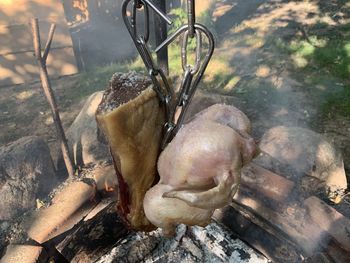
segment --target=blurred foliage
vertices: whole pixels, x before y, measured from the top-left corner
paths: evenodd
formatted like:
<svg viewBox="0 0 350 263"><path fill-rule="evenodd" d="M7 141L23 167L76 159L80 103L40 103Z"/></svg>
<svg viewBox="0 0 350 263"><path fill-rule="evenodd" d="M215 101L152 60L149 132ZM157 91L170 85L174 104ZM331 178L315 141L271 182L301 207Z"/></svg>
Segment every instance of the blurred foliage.
<svg viewBox="0 0 350 263"><path fill-rule="evenodd" d="M326 76L330 79L334 79L335 82L341 82L344 88L340 91L329 95L324 105L324 111L326 114L330 111L341 114L346 116L350 115L350 23L341 25L333 26L323 23L317 23L306 30L301 34L296 34L289 39L278 38L275 43L279 50L288 54L293 62L296 69L301 71L306 74L313 74L316 72L320 76L319 81ZM316 85L318 80L313 81Z"/></svg>
<svg viewBox="0 0 350 263"><path fill-rule="evenodd" d="M329 28L323 24L317 24L312 28L309 36L305 40L305 36L298 36L288 41L286 41L280 38L276 40L276 44L280 49L289 53L294 63L297 68L305 68L309 67L321 69L328 73L345 80L350 80L350 24L343 25L336 28Z"/></svg>
<svg viewBox="0 0 350 263"><path fill-rule="evenodd" d="M348 87L344 87L344 88L341 92L330 95L327 101L324 106L324 114L329 117L334 117L331 115L338 114L345 116L350 116L350 86L346 86Z"/></svg>
<svg viewBox="0 0 350 263"><path fill-rule="evenodd" d="M172 24L169 28L168 33L171 34L175 32L178 28L187 23L187 14L185 10L181 8L173 8L169 13L169 14L171 17L173 23Z"/></svg>

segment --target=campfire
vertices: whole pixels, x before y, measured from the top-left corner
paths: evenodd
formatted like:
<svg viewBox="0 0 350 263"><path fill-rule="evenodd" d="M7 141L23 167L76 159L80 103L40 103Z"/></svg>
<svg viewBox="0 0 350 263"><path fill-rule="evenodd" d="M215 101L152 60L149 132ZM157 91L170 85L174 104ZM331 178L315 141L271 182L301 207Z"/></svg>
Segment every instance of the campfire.
<svg viewBox="0 0 350 263"><path fill-rule="evenodd" d="M226 97L196 91L214 50L214 41L209 29L195 21L194 1L188 1L188 23L164 40L154 51L158 52L182 35L183 78L176 92L168 76L154 61L148 44L149 27L140 36L137 31L136 18L138 12L144 12L147 24L149 8L168 23L170 19L149 0L135 1L125 0L123 6L124 22L147 68L148 76L137 72L117 73L111 76L108 89L90 96L74 124L85 130L92 129L94 146L107 152L102 161L78 168L76 158L71 158L71 149L77 157L78 146L74 144L70 148L64 132L46 69L46 61L55 29L51 26L50 35L44 53L41 53L38 20L32 22L35 49L44 89L50 104L62 147L62 158L70 178L52 193L52 198L46 203L37 200L37 209L25 213L15 222L0 262L252 262L350 262L350 211L336 207L345 196L347 184L342 157L332 144L321 135L303 128L280 126L272 127L259 138L253 138L252 125L248 117ZM48 151L39 139L27 138L0 151L0 167L12 178L18 163L28 166L27 170L33 174L40 168L40 174L55 173L53 168L42 169L52 161ZM188 52L189 38L195 42L194 65L189 63ZM27 165L31 150L42 147L38 158ZM10 195L11 185L0 182L0 193ZM33 175L33 184L38 184L39 179ZM84 125L76 124L84 118Z"/></svg>

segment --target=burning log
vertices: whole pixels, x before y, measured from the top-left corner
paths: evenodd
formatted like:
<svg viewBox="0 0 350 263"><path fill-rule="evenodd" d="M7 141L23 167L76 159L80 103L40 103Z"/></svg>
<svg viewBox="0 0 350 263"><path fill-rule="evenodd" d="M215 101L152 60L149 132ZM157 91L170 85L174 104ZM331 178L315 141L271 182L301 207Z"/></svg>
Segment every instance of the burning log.
<svg viewBox="0 0 350 263"><path fill-rule="evenodd" d="M253 262L264 263L268 262L267 258L256 251L234 236L232 234L229 229L216 223L212 223L205 228L179 226L175 237L167 238L162 235L161 231L157 230L149 233L141 232L127 232L122 219L116 213L116 207L115 203L111 203L91 218L83 222L83 225L68 236L55 247L68 262L137 262L233 262L248 263Z"/></svg>
<svg viewBox="0 0 350 263"><path fill-rule="evenodd" d="M294 207L295 211L290 207L283 211L277 211L272 209L260 202L248 197L242 192L237 195L237 201L230 207L225 209L237 211L249 221L272 234L273 239L282 240L286 240L289 246L267 247L269 243L262 243L268 238L268 235L261 237L254 242L251 242L251 235L244 231L234 228L233 230L239 233L239 237L248 242L253 246L263 252L276 262L300 262L294 258L305 257L314 257L317 253L322 252L334 262L349 262L350 258L350 254L328 233L322 230L319 226L315 225L315 222L309 218L307 213L303 212L303 207ZM274 244L273 243L269 239L270 244ZM290 251L290 247L295 248ZM222 221L219 216L219 221Z"/></svg>
<svg viewBox="0 0 350 263"><path fill-rule="evenodd" d="M160 151L160 145L165 115L164 109L160 105L157 95L152 88L150 80L142 76L135 73L128 73L126 74L115 74L110 82L110 87L104 94L102 101L97 110L96 115L96 119L99 125L106 137L109 143L118 178L119 192L119 209L130 224L133 229L144 230L149 230L153 228L145 216L142 203L146 192L157 180L156 162Z"/></svg>
<svg viewBox="0 0 350 263"><path fill-rule="evenodd" d="M282 177L269 171L258 165L252 163L243 167L242 172L241 186L247 188L252 189L263 196L270 199L272 201L281 203L287 201L293 193L294 188L294 184L293 182Z"/></svg>

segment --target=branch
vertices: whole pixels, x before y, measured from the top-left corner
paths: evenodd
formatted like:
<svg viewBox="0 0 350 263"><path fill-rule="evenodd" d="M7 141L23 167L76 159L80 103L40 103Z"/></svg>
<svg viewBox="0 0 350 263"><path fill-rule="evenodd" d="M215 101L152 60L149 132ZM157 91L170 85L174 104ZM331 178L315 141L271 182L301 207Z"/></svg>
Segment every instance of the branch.
<svg viewBox="0 0 350 263"><path fill-rule="evenodd" d="M55 31L56 26L55 24L51 24L51 25L48 38L46 44L44 52L42 59L45 64L49 53L52 41Z"/></svg>
<svg viewBox="0 0 350 263"><path fill-rule="evenodd" d="M42 60L41 51L41 47L40 34L38 22L38 18L33 18L31 21L31 27L33 35L33 38L34 52L36 59L41 62Z"/></svg>
<svg viewBox="0 0 350 263"><path fill-rule="evenodd" d="M74 166L69 153L68 143L65 134L60 117L59 112L54 94L52 89L47 70L46 65L46 60L49 52L53 37L55 29L55 25L53 23L51 26L47 42L45 48L43 56L41 52L40 33L38 19L34 17L31 21L31 25L33 36L33 41L35 56L38 62L39 69L40 73L40 77L44 93L51 108L53 120L55 124L58 137L61 143L61 149L64 161L68 172L71 178L74 174Z"/></svg>

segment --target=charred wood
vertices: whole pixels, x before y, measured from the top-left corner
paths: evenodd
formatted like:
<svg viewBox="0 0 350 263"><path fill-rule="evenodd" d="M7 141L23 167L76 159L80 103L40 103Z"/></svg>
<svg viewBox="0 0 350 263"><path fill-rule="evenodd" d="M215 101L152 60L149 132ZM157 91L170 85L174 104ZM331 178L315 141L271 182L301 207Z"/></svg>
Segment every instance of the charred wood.
<svg viewBox="0 0 350 263"><path fill-rule="evenodd" d="M118 215L116 209L116 204L113 202L102 210L89 220L83 222L82 226L77 229L56 246L57 250L70 262L93 262L109 251L117 241L128 233L124 223Z"/></svg>

